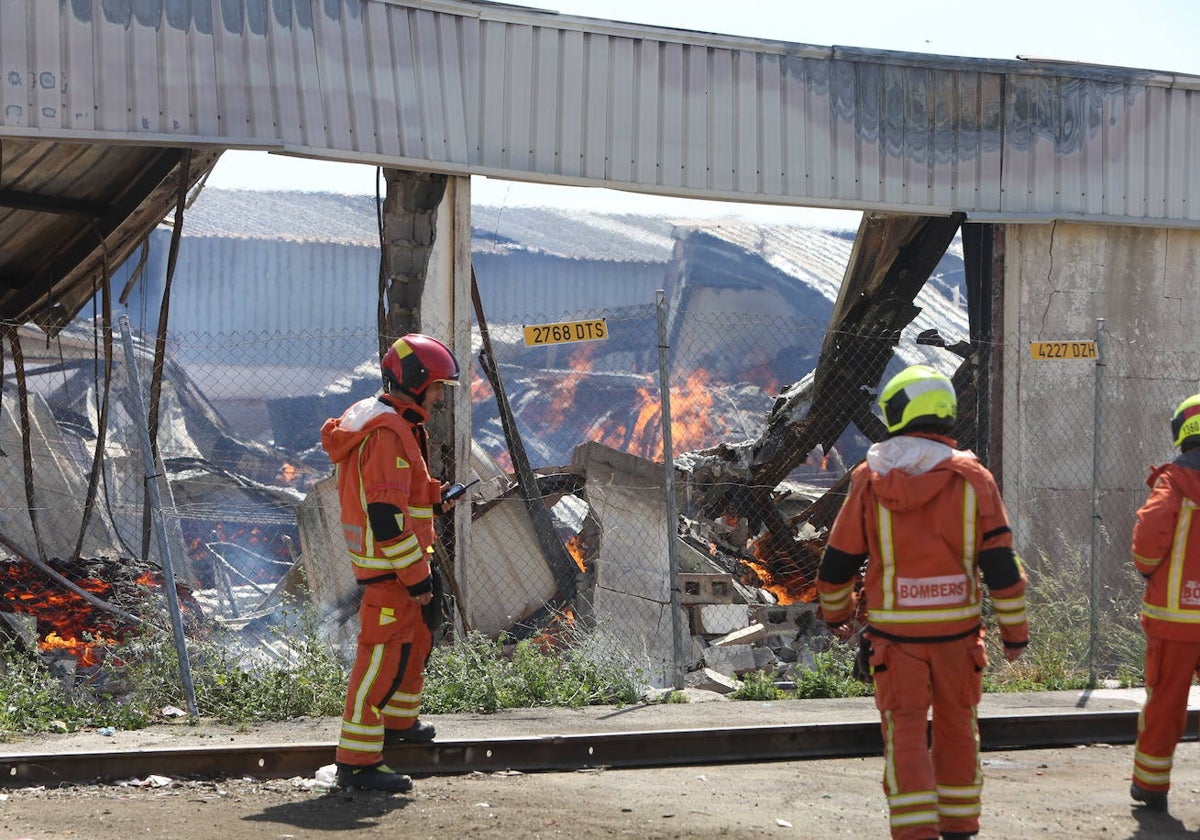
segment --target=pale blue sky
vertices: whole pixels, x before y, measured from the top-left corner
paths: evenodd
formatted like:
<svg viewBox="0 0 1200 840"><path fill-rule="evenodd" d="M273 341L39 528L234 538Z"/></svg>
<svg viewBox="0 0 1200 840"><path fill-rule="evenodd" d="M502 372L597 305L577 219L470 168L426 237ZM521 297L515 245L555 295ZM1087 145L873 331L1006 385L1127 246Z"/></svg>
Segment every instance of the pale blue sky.
<svg viewBox="0 0 1200 840"><path fill-rule="evenodd" d="M543 3L513 3L575 15L826 46L836 45L983 58L1013 59L1023 55L1200 75L1200 0L1008 0L990 5L951 0L841 0L549 0ZM475 178L471 189L478 204L572 206L645 213L722 215L857 227L858 212L758 207L637 195L606 190L535 185ZM208 181L211 186L259 189L288 189L374 194L376 169L370 166L306 160L256 152L227 152Z"/></svg>

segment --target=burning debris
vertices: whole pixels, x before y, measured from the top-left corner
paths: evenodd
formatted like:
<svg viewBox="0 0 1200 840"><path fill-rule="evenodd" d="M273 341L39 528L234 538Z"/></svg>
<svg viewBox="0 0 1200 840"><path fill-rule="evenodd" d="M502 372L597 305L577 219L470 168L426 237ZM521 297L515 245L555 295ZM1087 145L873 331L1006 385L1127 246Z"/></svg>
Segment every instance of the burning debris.
<svg viewBox="0 0 1200 840"><path fill-rule="evenodd" d="M68 563L60 560L50 561L48 574L32 562L21 560L0 561L0 612L32 616L35 622L36 647L47 658L73 657L80 669L100 664L107 648L120 644L144 622L146 605L162 596L163 579L161 571L122 558L91 558ZM186 587L176 585L183 614L192 622L200 622L204 612ZM29 642L17 636L16 641Z"/></svg>

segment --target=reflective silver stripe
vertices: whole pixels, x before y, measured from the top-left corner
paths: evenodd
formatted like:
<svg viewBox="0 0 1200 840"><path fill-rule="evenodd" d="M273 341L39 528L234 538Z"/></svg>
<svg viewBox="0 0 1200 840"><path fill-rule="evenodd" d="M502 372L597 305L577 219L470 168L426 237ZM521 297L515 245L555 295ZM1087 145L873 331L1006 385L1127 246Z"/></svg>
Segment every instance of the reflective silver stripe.
<svg viewBox="0 0 1200 840"><path fill-rule="evenodd" d="M409 505L409 513L412 518L417 519L433 519L433 511L432 507L424 506L417 506Z"/></svg>

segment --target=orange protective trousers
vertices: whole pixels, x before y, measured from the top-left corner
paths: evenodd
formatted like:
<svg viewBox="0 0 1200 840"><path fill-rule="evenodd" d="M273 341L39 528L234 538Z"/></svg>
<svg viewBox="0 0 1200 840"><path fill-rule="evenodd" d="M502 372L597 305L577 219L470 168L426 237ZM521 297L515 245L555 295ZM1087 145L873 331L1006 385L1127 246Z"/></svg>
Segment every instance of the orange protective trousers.
<svg viewBox="0 0 1200 840"><path fill-rule="evenodd" d="M373 766L382 763L385 730L404 730L416 723L424 681L424 669L432 648L432 634L423 619L420 605L401 589L389 592L368 586L359 612L360 624L356 657L349 679L345 708L335 760L340 763L359 766Z"/></svg>
<svg viewBox="0 0 1200 840"><path fill-rule="evenodd" d="M1174 752L1186 726L1188 699L1193 677L1200 674L1200 642L1171 640L1148 636L1145 663L1145 685L1147 698L1139 714L1133 781L1146 791L1169 791Z"/></svg>
<svg viewBox="0 0 1200 840"><path fill-rule="evenodd" d="M883 787L888 804L892 840L935 840L947 832L973 833L978 831L983 779L979 763L977 708L982 695L982 673L987 661L982 635L973 634L965 638L941 642L897 642L872 636L871 664L874 677L876 704L880 712L885 764ZM932 708L932 743L928 722Z"/></svg>

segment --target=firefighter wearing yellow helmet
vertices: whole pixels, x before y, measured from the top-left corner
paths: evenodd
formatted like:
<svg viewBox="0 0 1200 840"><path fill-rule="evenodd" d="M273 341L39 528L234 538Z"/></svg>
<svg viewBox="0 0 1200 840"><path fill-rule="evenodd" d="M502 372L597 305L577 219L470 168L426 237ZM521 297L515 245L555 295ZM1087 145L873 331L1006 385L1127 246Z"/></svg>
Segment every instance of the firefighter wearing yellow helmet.
<svg viewBox="0 0 1200 840"><path fill-rule="evenodd" d="M1152 487L1144 504L1138 509L1132 535L1132 560L1146 581L1140 619L1147 639L1145 669L1146 701L1140 715L1130 796L1152 810L1167 811L1174 752L1183 732L1191 683L1200 666L1200 530L1192 520L1200 502L1200 393L1183 400L1175 410L1170 423L1171 439L1180 452L1172 462L1151 469L1147 484Z"/></svg>
<svg viewBox="0 0 1200 840"><path fill-rule="evenodd" d="M982 784L976 710L982 694L982 672L987 662L980 616L985 582L994 606L1007 660L1015 661L1029 641L1024 596L1026 581L1000 494L992 475L970 451L959 450L949 434L958 412L952 380L929 366L908 366L885 384L878 402L890 437L869 447L865 461L852 471L850 491L831 529L817 576L822 615L836 636L845 640L854 635L856 619L866 615L860 639L875 689L884 742L884 783L893 840L927 840L974 837L979 829ZM935 736L932 749L927 740L927 720L931 707Z"/></svg>

